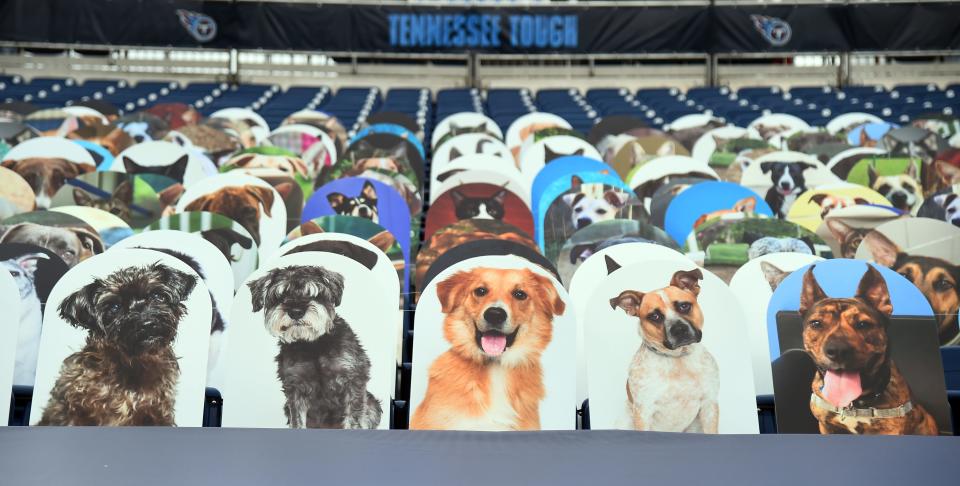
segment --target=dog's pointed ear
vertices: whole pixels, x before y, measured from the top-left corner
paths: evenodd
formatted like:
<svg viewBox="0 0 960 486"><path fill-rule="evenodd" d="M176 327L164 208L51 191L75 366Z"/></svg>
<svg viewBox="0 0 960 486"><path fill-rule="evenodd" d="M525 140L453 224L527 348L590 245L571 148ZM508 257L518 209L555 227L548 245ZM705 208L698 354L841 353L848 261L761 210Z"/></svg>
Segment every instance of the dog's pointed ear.
<svg viewBox="0 0 960 486"><path fill-rule="evenodd" d="M644 293L633 290L625 290L617 296L610 299L609 302L612 309L621 308L629 315L636 316L640 305L644 297Z"/></svg>
<svg viewBox="0 0 960 486"><path fill-rule="evenodd" d="M362 187L361 195L366 198L373 201L377 201L377 193L376 188L373 183L369 181L365 181Z"/></svg>
<svg viewBox="0 0 960 486"><path fill-rule="evenodd" d="M141 171L142 167L135 161L127 156L122 156L122 160L125 172L129 174L135 174Z"/></svg>
<svg viewBox="0 0 960 486"><path fill-rule="evenodd" d="M842 241L848 235L853 231L853 228L840 220L835 218L830 218L825 220L828 229L831 233L838 241Z"/></svg>
<svg viewBox="0 0 960 486"><path fill-rule="evenodd" d="M112 198L123 202L130 203L133 201L133 185L131 181L127 180L118 185L114 190L112 194Z"/></svg>
<svg viewBox="0 0 960 486"><path fill-rule="evenodd" d="M761 270L772 291L775 291L784 277L790 273L781 269L778 267L766 261L761 261L760 264Z"/></svg>
<svg viewBox="0 0 960 486"><path fill-rule="evenodd" d="M266 216L271 217L271 209L274 202L274 190L271 188L252 185L247 185L245 188L246 192L256 198L264 208L264 212Z"/></svg>
<svg viewBox="0 0 960 486"><path fill-rule="evenodd" d="M96 318L95 304L97 295L103 288L103 281L96 279L63 299L58 306L58 312L59 316L74 327L95 331L101 328Z"/></svg>
<svg viewBox="0 0 960 486"><path fill-rule="evenodd" d="M185 154L171 164L170 168L172 168L174 173L182 175L185 171L189 160L189 154Z"/></svg>
<svg viewBox="0 0 960 486"><path fill-rule="evenodd" d="M811 265L804 275L800 298L800 302L798 310L800 314L805 314L807 310L814 306L819 301L827 298L826 294L819 285L814 274L815 265Z"/></svg>
<svg viewBox="0 0 960 486"><path fill-rule="evenodd" d="M755 211L756 205L756 197L750 196L737 201L734 205L734 209L739 212L751 212Z"/></svg>
<svg viewBox="0 0 960 486"><path fill-rule="evenodd" d="M776 164L775 162L764 162L760 164L760 166L762 173L766 174L772 171Z"/></svg>
<svg viewBox="0 0 960 486"><path fill-rule="evenodd" d="M162 277L164 285L169 287L175 289L177 302L185 302L196 287L198 278L190 274L167 266L159 263L154 263L153 267Z"/></svg>
<svg viewBox="0 0 960 486"><path fill-rule="evenodd" d="M76 204L80 206L90 206L94 200L86 192L78 188L73 188L73 197Z"/></svg>
<svg viewBox="0 0 960 486"><path fill-rule="evenodd" d="M868 181L868 187L872 187L876 182L879 177L879 175L875 169L872 165L868 165L867 169Z"/></svg>
<svg viewBox="0 0 960 486"><path fill-rule="evenodd" d="M583 182L582 178L574 174L571 178L571 190L578 191L579 191L583 183Z"/></svg>
<svg viewBox="0 0 960 486"><path fill-rule="evenodd" d="M346 201L346 196L341 193L336 192L327 194L327 199L329 204L334 211L339 212L339 208L343 206Z"/></svg>
<svg viewBox="0 0 960 486"><path fill-rule="evenodd" d="M670 285L676 287L689 291L696 296L700 293L700 286L699 281L703 279L703 274L699 268L687 271L679 271L675 272L671 279Z"/></svg>
<svg viewBox="0 0 960 486"><path fill-rule="evenodd" d="M899 247L892 241L880 232L875 230L870 230L864 237L863 241L867 246L875 262L886 267L891 268L896 264L897 258L901 251Z"/></svg>
<svg viewBox="0 0 960 486"><path fill-rule="evenodd" d="M892 314L893 307L885 280L881 273L871 265L867 264L867 270L864 274L858 286L856 297L865 300L880 312L888 316Z"/></svg>
<svg viewBox="0 0 960 486"><path fill-rule="evenodd" d="M960 181L960 168L944 161L939 160L935 162L935 169L941 180L946 185L952 185Z"/></svg>
<svg viewBox="0 0 960 486"><path fill-rule="evenodd" d="M920 172L917 164L911 160L908 164L905 174L908 177L916 181L920 178Z"/></svg>
<svg viewBox="0 0 960 486"><path fill-rule="evenodd" d="M553 282L546 277L536 273L529 269L523 269L527 279L530 279L533 286L538 296L536 304L543 307L544 311L555 316L559 316L563 315L566 309L566 305Z"/></svg>
<svg viewBox="0 0 960 486"><path fill-rule="evenodd" d="M246 283L251 293L251 302L252 312L258 312L264 308L267 291L273 283L273 276L276 270L272 270L256 280Z"/></svg>
<svg viewBox="0 0 960 486"><path fill-rule="evenodd" d="M609 275L615 271L621 268L621 265L608 255L604 256L607 273Z"/></svg>
<svg viewBox="0 0 960 486"><path fill-rule="evenodd" d="M445 279L437 284L437 291L438 299L441 304L441 311L446 314L450 313L458 306L463 303L473 279L469 272L461 271Z"/></svg>

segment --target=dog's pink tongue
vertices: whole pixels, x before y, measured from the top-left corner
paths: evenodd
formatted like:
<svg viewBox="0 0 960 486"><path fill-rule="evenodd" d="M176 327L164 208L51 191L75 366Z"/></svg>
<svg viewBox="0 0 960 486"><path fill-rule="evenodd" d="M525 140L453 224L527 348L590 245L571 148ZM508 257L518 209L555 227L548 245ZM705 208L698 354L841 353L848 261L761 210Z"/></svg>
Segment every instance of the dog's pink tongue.
<svg viewBox="0 0 960 486"><path fill-rule="evenodd" d="M493 356L498 356L502 354L506 348L507 336L503 334L495 333L488 333L481 336L481 345L484 352Z"/></svg>
<svg viewBox="0 0 960 486"><path fill-rule="evenodd" d="M848 372L826 371L824 375L824 384L822 392L826 400L837 407L846 407L854 400L862 394L860 373L856 372Z"/></svg>

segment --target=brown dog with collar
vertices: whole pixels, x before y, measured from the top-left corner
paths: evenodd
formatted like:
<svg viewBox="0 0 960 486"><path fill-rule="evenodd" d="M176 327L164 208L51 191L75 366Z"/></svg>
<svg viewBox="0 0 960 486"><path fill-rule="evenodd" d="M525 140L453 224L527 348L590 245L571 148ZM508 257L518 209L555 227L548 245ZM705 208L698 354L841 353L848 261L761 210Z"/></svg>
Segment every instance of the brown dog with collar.
<svg viewBox="0 0 960 486"><path fill-rule="evenodd" d="M827 296L818 283L811 266L804 276L799 311L802 316L802 335L805 350L818 368L812 383L811 412L818 421L821 434L904 435L938 435L938 428L934 419L920 404L915 402L908 384L889 355L887 329L893 308L885 280L878 270L868 264L854 298L832 298Z"/></svg>
<svg viewBox="0 0 960 486"><path fill-rule="evenodd" d="M264 213L267 217L271 217L271 209L274 202L274 192L271 188L253 185L223 187L216 191L202 196L189 203L183 210L188 211L208 211L229 217L244 227L250 234L259 247L260 244L260 235L259 224L261 216L261 205Z"/></svg>

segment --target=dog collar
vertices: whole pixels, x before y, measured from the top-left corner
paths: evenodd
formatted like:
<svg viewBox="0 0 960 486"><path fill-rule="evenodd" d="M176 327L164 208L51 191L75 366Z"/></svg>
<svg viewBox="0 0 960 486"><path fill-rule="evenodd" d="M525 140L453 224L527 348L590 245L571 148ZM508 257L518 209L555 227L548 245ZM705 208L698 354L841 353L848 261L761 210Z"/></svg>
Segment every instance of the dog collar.
<svg viewBox="0 0 960 486"><path fill-rule="evenodd" d="M866 408L855 408L851 406L841 408L833 405L815 393L811 393L811 404L815 407L841 416L841 418L846 417L885 418L900 418L905 416L913 410L912 402L908 400L903 404L895 408L881 409L872 407Z"/></svg>

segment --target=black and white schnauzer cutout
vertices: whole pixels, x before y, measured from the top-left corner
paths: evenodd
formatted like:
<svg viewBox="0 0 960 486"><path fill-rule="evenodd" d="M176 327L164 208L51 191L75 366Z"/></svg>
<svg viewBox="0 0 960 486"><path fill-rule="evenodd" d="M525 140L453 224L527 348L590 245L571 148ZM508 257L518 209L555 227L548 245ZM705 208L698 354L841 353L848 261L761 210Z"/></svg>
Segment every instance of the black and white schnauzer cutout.
<svg viewBox="0 0 960 486"><path fill-rule="evenodd" d="M330 253L307 251L279 257L270 266L255 273L236 296L231 316L238 323L227 350L226 363L228 372L224 394L237 401L237 407L224 415L224 426L257 426L303 428L357 429L386 428L389 423L390 397L394 378L396 346L395 321L400 318L395 294L386 292L369 269L346 257Z"/></svg>
<svg viewBox="0 0 960 486"><path fill-rule="evenodd" d="M378 200L375 186L369 182L365 182L359 194L351 197L337 192L331 193L327 195L328 202L336 214L366 218L371 220L375 223L379 223L379 215L377 206Z"/></svg>

